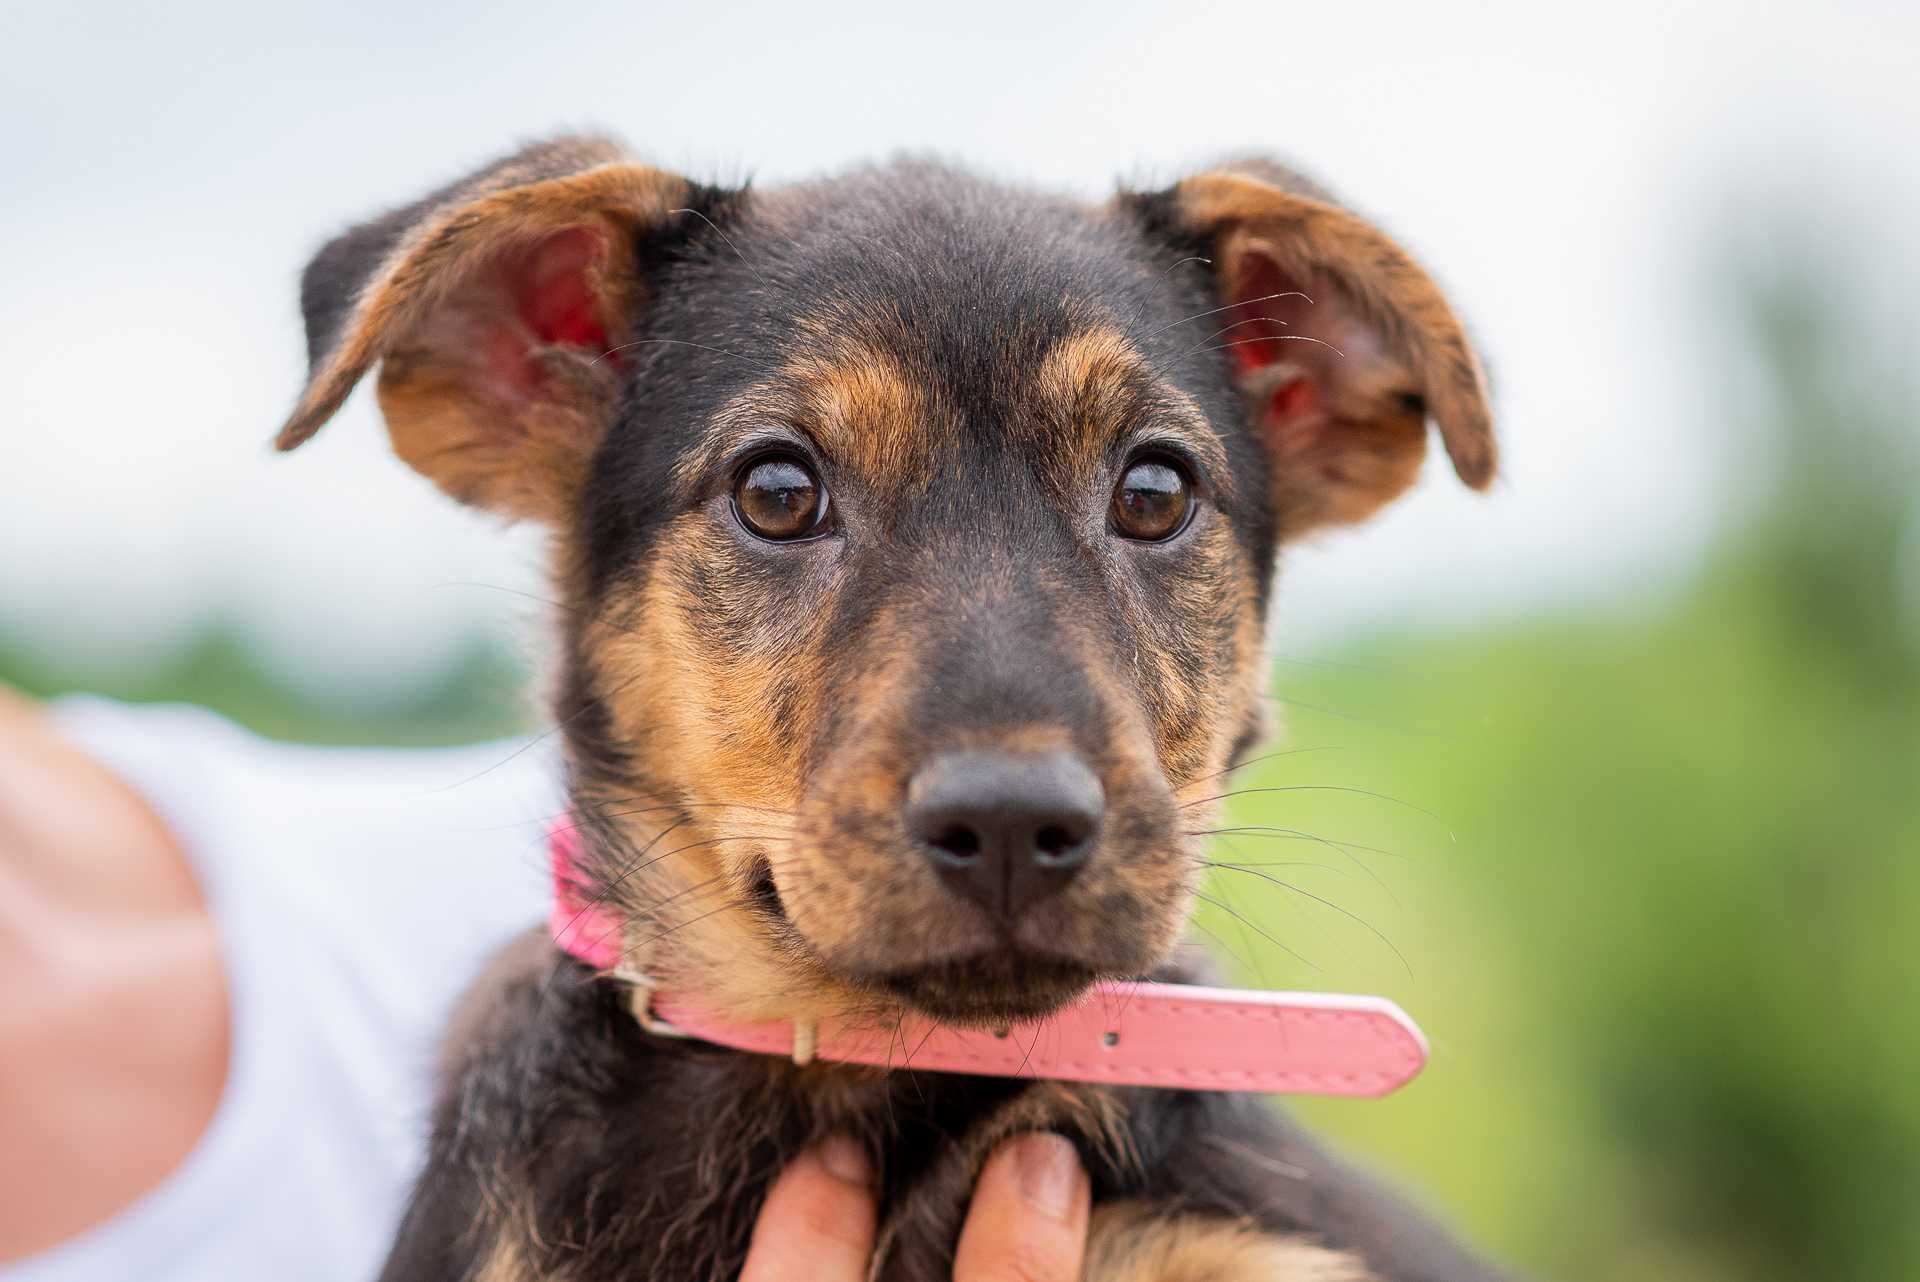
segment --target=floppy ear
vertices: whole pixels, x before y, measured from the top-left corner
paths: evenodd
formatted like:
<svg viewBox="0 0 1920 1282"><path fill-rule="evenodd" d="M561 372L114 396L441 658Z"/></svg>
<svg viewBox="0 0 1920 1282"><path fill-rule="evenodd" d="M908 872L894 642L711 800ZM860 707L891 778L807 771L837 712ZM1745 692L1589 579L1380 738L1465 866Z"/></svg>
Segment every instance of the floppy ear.
<svg viewBox="0 0 1920 1282"><path fill-rule="evenodd" d="M286 451L308 440L338 409L363 375L379 362L378 398L394 448L402 459L457 499L511 516L559 520L584 479L585 466L618 405L622 344L643 302L639 255L644 236L667 223L670 212L714 197L677 176L633 162L616 143L599 138L564 138L531 146L421 200L349 231L318 252L303 274L302 295L310 364L308 384L276 441Z"/></svg>
<svg viewBox="0 0 1920 1282"><path fill-rule="evenodd" d="M1405 490L1415 480L1425 449L1427 418L1434 420L1462 481L1483 490L1496 472L1496 449L1484 376L1459 319L1429 275L1393 241L1309 182L1270 162L1252 161L1188 178L1154 201L1179 235L1210 260L1223 312L1209 320L1257 431L1273 455L1276 507L1283 537L1363 519Z"/></svg>

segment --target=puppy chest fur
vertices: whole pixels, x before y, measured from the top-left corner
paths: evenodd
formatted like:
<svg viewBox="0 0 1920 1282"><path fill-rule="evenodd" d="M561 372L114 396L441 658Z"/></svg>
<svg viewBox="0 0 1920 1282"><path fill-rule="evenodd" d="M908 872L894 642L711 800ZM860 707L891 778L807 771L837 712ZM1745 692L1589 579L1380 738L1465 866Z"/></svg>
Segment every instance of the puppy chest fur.
<svg viewBox="0 0 1920 1282"><path fill-rule="evenodd" d="M762 1193L784 1164L829 1131L854 1135L876 1156L884 1195L876 1279L945 1280L975 1174L993 1144L1024 1129L1054 1129L1075 1139L1094 1178L1096 1213L1088 1279L1266 1278L1353 1282L1374 1278L1449 1280L1486 1277L1440 1234L1311 1143L1258 1101L1245 1097L790 1064L647 1035L632 1018L622 986L554 956L543 935L513 945L476 989L458 1023L434 1130L432 1168L417 1192L384 1279L732 1278L738 1274Z"/></svg>

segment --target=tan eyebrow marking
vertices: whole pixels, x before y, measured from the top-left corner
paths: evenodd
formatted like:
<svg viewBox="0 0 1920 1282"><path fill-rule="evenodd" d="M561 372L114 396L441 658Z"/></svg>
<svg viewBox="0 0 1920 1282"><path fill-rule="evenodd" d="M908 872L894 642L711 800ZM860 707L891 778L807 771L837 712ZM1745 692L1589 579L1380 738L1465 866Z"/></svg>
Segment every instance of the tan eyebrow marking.
<svg viewBox="0 0 1920 1282"><path fill-rule="evenodd" d="M933 427L928 417L928 392L897 357L865 344L843 343L831 354L808 353L790 362L785 371L806 408L809 427L829 456L875 480L902 481L925 475Z"/></svg>
<svg viewBox="0 0 1920 1282"><path fill-rule="evenodd" d="M676 464L675 480L688 487L743 437L772 423L804 431L834 463L891 485L925 485L930 479L930 455L934 442L929 391L898 357L870 345L842 339L825 351L814 351L792 357L774 376L735 395L714 418L715 432Z"/></svg>
<svg viewBox="0 0 1920 1282"><path fill-rule="evenodd" d="M1216 488L1230 491L1232 478L1227 470L1225 450L1197 404L1185 393L1162 380L1128 338L1115 327L1102 325L1075 333L1056 342L1042 362L1031 386L1043 404L1072 430L1071 448L1082 458L1102 454L1118 434L1148 415L1165 434L1190 449L1209 473Z"/></svg>
<svg viewBox="0 0 1920 1282"><path fill-rule="evenodd" d="M1112 420L1124 406L1122 399L1145 366L1140 354L1118 329L1103 326L1073 334L1056 342L1042 362L1034 383L1039 395L1057 407L1069 410L1078 423L1089 424Z"/></svg>
<svg viewBox="0 0 1920 1282"><path fill-rule="evenodd" d="M775 375L738 393L715 415L712 434L675 466L675 482L690 488L731 449L755 431L773 425L805 433L834 464L862 474L870 481L906 491L929 486L945 418L936 390L904 358L880 346L842 334L788 360ZM1121 434L1144 427L1186 448L1208 473L1214 489L1227 494L1233 487L1223 444L1199 407L1184 391L1164 381L1118 328L1099 325L1056 340L1025 381L1025 402L1053 427L1050 467L1066 479L1098 464Z"/></svg>

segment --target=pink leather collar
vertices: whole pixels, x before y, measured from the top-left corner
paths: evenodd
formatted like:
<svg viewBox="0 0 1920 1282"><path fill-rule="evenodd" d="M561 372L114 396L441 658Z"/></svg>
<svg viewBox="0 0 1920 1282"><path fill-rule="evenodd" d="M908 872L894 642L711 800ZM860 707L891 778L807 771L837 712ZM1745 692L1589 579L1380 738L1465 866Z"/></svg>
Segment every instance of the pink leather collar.
<svg viewBox="0 0 1920 1282"><path fill-rule="evenodd" d="M652 1032L693 1038L741 1051L889 1068L1186 1089L1378 1097L1397 1089L1418 1074L1427 1059L1427 1042L1412 1020L1392 1001L1375 996L1235 990L1144 982L1102 983L1073 1005L1041 1021L994 1032L956 1029L918 1018L877 1027L830 1021L816 1027L792 1022L738 1023L720 1018L686 995L653 991L648 977L622 973L621 921L586 897L575 869L581 839L570 821L561 821L549 833L555 896L549 927L558 948L591 967L628 979L637 986L636 1015Z"/></svg>

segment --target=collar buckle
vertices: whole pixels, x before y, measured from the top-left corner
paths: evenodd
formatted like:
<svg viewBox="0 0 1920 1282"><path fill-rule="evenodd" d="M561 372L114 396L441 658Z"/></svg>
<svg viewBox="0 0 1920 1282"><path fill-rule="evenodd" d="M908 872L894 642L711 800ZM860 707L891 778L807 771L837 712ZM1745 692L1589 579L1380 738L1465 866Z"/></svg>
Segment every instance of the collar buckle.
<svg viewBox="0 0 1920 1282"><path fill-rule="evenodd" d="M630 1007L635 1019L647 1033L661 1037L676 1039L689 1039L693 1036L655 1013L652 1008L654 995L658 985L654 978L642 972L621 968L610 972L612 977L628 984L631 988Z"/></svg>

